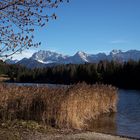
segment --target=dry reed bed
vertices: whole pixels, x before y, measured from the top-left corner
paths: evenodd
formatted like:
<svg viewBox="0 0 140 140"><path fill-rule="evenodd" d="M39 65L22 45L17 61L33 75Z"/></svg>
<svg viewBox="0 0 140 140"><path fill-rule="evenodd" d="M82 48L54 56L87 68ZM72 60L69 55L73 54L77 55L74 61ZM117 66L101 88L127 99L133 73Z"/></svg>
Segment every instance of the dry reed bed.
<svg viewBox="0 0 140 140"><path fill-rule="evenodd" d="M65 88L59 88L37 87L27 87L11 86L0 84L0 120L11 120L15 119L32 120L45 123L45 124L60 128L66 128L83 129L88 127L86 122L91 119L95 119L101 115L101 114L114 112L116 111L117 97L117 90L115 87L104 85L95 85L79 84L75 85Z"/></svg>

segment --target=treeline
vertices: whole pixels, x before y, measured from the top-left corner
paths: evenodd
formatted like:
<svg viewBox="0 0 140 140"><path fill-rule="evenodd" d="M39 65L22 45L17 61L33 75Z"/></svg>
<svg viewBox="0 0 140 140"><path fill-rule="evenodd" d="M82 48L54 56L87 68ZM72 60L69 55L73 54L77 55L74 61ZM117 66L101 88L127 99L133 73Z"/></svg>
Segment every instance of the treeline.
<svg viewBox="0 0 140 140"><path fill-rule="evenodd" d="M89 64L74 64L62 65L40 69L27 69L27 68L14 65L9 65L7 69L6 68L6 72L11 78L11 80L13 80L17 82L29 82L44 83L63 84L73 84L81 82L85 82L89 84L100 83L106 84L110 84L121 88L138 89L140 89L140 62L130 61L123 63L116 62L112 61L111 62L105 61L100 61L99 63Z"/></svg>
<svg viewBox="0 0 140 140"><path fill-rule="evenodd" d="M20 73L24 73L25 71L29 71L27 72L31 71L25 67L18 65L11 64L7 64L1 60L0 61L0 77L2 75L6 75L10 78L10 82L15 82L19 74Z"/></svg>
<svg viewBox="0 0 140 140"><path fill-rule="evenodd" d="M7 66L1 59L0 61L0 75L8 73L7 72L7 68L8 64Z"/></svg>

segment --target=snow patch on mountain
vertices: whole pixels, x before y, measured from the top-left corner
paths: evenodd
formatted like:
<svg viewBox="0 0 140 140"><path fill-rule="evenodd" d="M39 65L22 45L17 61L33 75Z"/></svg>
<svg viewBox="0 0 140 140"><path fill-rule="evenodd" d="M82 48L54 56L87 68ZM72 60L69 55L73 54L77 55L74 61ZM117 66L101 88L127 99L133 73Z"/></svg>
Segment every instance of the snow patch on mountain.
<svg viewBox="0 0 140 140"><path fill-rule="evenodd" d="M32 55L29 59L25 58L17 62L16 60L7 60L6 63L15 64L15 63L23 65L29 67L41 67L52 66L62 64L76 64L93 63L97 63L102 60L106 60L110 61L113 60L121 62L129 61L130 60L139 61L140 59L140 51L136 50L131 50L124 52L120 50L113 50L107 55L104 53L92 54L88 54L84 52L80 51L79 51L75 54L73 56L63 55L55 52L47 51L40 50Z"/></svg>
<svg viewBox="0 0 140 140"><path fill-rule="evenodd" d="M88 62L88 58L87 60L88 55L85 53L81 51L78 51L76 54L77 56L83 60L83 61Z"/></svg>
<svg viewBox="0 0 140 140"><path fill-rule="evenodd" d="M51 60L45 62L41 60L36 60L39 62L45 64L55 63L55 61L51 61Z"/></svg>

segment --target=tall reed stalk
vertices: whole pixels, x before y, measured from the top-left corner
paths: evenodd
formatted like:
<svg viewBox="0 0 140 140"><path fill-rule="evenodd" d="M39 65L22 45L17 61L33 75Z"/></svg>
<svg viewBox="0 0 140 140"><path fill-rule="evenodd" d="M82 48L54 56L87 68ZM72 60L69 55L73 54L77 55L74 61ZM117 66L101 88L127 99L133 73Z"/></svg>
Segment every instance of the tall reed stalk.
<svg viewBox="0 0 140 140"><path fill-rule="evenodd" d="M84 84L79 84L67 87L56 88L40 87L29 87L11 86L0 84L0 120L10 120L17 119L30 120L34 120L38 122L42 122L45 124L50 125L57 128L66 128L83 129L87 127L87 121L98 118L101 114L108 113L116 112L116 106L118 98L117 91L115 87L104 85L89 85L82 83Z"/></svg>

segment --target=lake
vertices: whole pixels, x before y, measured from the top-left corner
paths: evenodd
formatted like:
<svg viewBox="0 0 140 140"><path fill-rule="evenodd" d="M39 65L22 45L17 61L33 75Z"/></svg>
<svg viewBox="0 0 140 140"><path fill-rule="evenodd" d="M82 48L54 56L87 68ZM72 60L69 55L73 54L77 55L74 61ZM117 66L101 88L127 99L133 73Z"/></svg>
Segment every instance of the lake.
<svg viewBox="0 0 140 140"><path fill-rule="evenodd" d="M130 136L136 137L140 138L140 91L130 90L121 90L119 91L119 95L118 112L116 117L117 129L117 134L125 135Z"/></svg>
<svg viewBox="0 0 140 140"><path fill-rule="evenodd" d="M137 138L140 138L140 91L132 90L119 90L119 99L117 109L117 113L110 115L106 115L102 117L95 122L93 122L92 121L90 130L93 130L97 132L100 132L112 134L126 136Z"/></svg>
<svg viewBox="0 0 140 140"><path fill-rule="evenodd" d="M118 135L127 136L138 138L140 138L140 91L136 90L119 90L119 99L117 107L117 113L109 115L105 115L99 118L98 121L94 121L90 122L90 126L89 130L99 132L114 134ZM40 87L44 86L53 87L60 87L65 85L42 84L27 84L19 83L15 85L30 86L40 86Z"/></svg>

